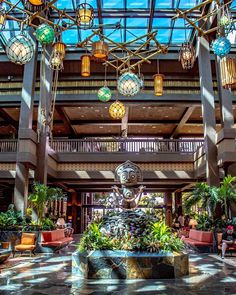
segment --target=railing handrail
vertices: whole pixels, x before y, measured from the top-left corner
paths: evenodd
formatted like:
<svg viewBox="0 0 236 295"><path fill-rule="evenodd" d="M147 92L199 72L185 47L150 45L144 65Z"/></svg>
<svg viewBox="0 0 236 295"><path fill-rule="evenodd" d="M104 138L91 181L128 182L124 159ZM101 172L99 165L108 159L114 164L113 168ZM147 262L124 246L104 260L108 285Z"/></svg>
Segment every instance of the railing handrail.
<svg viewBox="0 0 236 295"><path fill-rule="evenodd" d="M100 139L92 138L90 139L56 139L50 143L51 148L56 152L63 153L69 153L74 152L83 153L90 152L88 153L111 152L132 152L136 153L139 152L162 153L184 153L193 154L198 148L204 144L204 140L190 139L192 140L184 139L161 139L157 138L147 139L134 139L130 138L110 139Z"/></svg>

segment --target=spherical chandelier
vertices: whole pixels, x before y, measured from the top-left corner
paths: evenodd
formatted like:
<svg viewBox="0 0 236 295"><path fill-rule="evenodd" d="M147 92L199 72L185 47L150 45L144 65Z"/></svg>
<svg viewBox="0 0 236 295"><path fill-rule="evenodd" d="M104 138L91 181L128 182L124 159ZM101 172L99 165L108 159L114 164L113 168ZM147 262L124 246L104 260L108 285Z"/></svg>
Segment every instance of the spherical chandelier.
<svg viewBox="0 0 236 295"><path fill-rule="evenodd" d="M183 43L180 49L179 56L179 60L181 63L183 69L189 69L193 68L195 60L195 50L192 44L188 42L184 42L186 43Z"/></svg>
<svg viewBox="0 0 236 295"><path fill-rule="evenodd" d="M223 57L227 55L230 52L231 48L231 44L229 40L225 37L221 36L212 42L212 48L214 52L214 54L218 55L219 57Z"/></svg>
<svg viewBox="0 0 236 295"><path fill-rule="evenodd" d="M54 29L49 25L47 24L41 24L36 30L36 38L41 44L46 45L51 44L53 42L55 35Z"/></svg>
<svg viewBox="0 0 236 295"><path fill-rule="evenodd" d="M92 6L85 1L85 2L80 4L76 10L77 16L77 22L79 27L83 29L88 29L92 27L93 26L94 16L94 10Z"/></svg>
<svg viewBox="0 0 236 295"><path fill-rule="evenodd" d="M34 50L35 50L34 45L31 39L26 35L22 33L21 33L16 36L12 37L8 42L6 46L6 53L10 61L14 63L22 65L25 64L31 60L33 56Z"/></svg>
<svg viewBox="0 0 236 295"><path fill-rule="evenodd" d="M102 87L98 90L98 91L97 95L99 100L103 102L106 102L110 100L112 95L111 90L106 86Z"/></svg>
<svg viewBox="0 0 236 295"><path fill-rule="evenodd" d="M119 93L125 96L133 96L137 94L140 90L141 86L140 78L139 80L138 76L133 73L129 72L126 72L119 77L117 87Z"/></svg>
<svg viewBox="0 0 236 295"><path fill-rule="evenodd" d="M126 112L125 105L121 102L117 100L118 101L116 101L110 105L109 110L109 114L111 118L116 119L122 119L124 116Z"/></svg>

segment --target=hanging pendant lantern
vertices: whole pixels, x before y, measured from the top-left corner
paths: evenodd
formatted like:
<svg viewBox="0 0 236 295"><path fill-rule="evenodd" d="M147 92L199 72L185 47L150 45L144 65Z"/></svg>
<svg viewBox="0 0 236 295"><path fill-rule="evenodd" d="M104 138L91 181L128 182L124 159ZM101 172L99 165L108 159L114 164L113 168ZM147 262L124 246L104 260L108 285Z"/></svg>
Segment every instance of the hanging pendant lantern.
<svg viewBox="0 0 236 295"><path fill-rule="evenodd" d="M46 0L25 0L24 3L25 8L30 11L33 12L41 11L45 6Z"/></svg>
<svg viewBox="0 0 236 295"><path fill-rule="evenodd" d="M55 70L62 70L64 68L63 64L64 56L65 58L65 53L66 45L62 42L59 41L59 42L54 43L53 48L52 54L50 58L49 64L52 69Z"/></svg>
<svg viewBox="0 0 236 295"><path fill-rule="evenodd" d="M219 37L215 40L212 43L212 48L214 52L214 54L218 55L219 57L223 57L227 55L230 52L231 48L231 44L229 40L225 37L221 36L222 37Z"/></svg>
<svg viewBox="0 0 236 295"><path fill-rule="evenodd" d="M118 88L119 93L125 96L133 96L139 93L141 86L141 82L137 75L134 75L136 74L130 72L126 72L119 77L117 85L117 90Z"/></svg>
<svg viewBox="0 0 236 295"><path fill-rule="evenodd" d="M117 100L118 101L116 101L110 105L109 110L109 114L111 118L116 119L122 119L124 116L126 112L125 105L121 102Z"/></svg>
<svg viewBox="0 0 236 295"><path fill-rule="evenodd" d="M83 3L81 3L76 10L77 16L77 20L78 26L82 29L88 29L92 27L93 26L94 16L94 11L93 7L89 4L85 2Z"/></svg>
<svg viewBox="0 0 236 295"><path fill-rule="evenodd" d="M195 50L192 44L188 42L184 42L186 43L183 43L180 49L179 56L179 60L181 63L183 69L189 69L193 68L195 60Z"/></svg>
<svg viewBox="0 0 236 295"><path fill-rule="evenodd" d="M90 75L90 56L88 55L85 55L81 56L81 75L84 77L89 77Z"/></svg>
<svg viewBox="0 0 236 295"><path fill-rule="evenodd" d="M95 42L92 43L92 54L95 58L102 59L106 59L108 56L108 44L102 40Z"/></svg>
<svg viewBox="0 0 236 295"><path fill-rule="evenodd" d="M162 96L163 94L163 83L164 75L161 74L157 74L153 76L154 80L154 94L157 96Z"/></svg>
<svg viewBox="0 0 236 295"><path fill-rule="evenodd" d="M0 11L0 30L3 30L5 27L6 22L6 18L5 9L2 8Z"/></svg>
<svg viewBox="0 0 236 295"><path fill-rule="evenodd" d="M234 58L225 57L220 60L220 64L221 78L222 86L227 89L232 89L236 87L236 59Z"/></svg>
<svg viewBox="0 0 236 295"><path fill-rule="evenodd" d="M22 65L25 64L31 60L35 49L34 44L29 36L25 34L21 33L16 36L12 37L8 42L6 46L6 53L10 61L14 63Z"/></svg>
<svg viewBox="0 0 236 295"><path fill-rule="evenodd" d="M46 45L51 44L53 42L55 35L54 30L50 25L46 24L41 24L36 30L36 38L41 44Z"/></svg>
<svg viewBox="0 0 236 295"><path fill-rule="evenodd" d="M97 95L99 100L103 102L108 102L111 98L112 94L110 89L106 86L102 87L98 90L98 91Z"/></svg>

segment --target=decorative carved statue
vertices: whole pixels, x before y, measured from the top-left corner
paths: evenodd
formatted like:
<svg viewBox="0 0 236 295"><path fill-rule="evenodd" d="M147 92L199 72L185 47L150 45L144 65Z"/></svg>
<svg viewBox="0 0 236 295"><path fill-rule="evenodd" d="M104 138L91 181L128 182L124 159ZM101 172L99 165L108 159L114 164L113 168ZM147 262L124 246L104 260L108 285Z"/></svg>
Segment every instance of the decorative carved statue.
<svg viewBox="0 0 236 295"><path fill-rule="evenodd" d="M121 186L121 188L114 186L112 187L114 196L118 206L123 208L124 209L131 210L136 208L137 207L142 195L143 191L145 187L141 185L141 186L137 187L138 182L142 181L143 177L141 169L135 164L128 160L117 167L115 171L115 180L120 182Z"/></svg>

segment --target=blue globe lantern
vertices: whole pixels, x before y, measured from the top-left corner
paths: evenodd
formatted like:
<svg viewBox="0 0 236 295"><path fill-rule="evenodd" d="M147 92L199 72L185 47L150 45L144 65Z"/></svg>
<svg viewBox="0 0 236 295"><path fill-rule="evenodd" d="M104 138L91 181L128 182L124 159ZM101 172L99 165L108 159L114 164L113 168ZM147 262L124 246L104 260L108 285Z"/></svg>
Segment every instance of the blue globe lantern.
<svg viewBox="0 0 236 295"><path fill-rule="evenodd" d="M124 95L125 96L133 96L137 94L139 92L142 85L140 80L138 76L133 73L129 72L126 72L119 77L118 82L117 88L120 94Z"/></svg>
<svg viewBox="0 0 236 295"><path fill-rule="evenodd" d="M218 38L212 42L212 48L215 54L219 56L219 57L223 57L227 55L230 52L231 48L231 44L229 40L225 37L220 37Z"/></svg>

